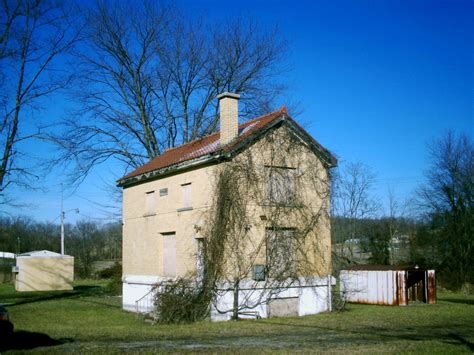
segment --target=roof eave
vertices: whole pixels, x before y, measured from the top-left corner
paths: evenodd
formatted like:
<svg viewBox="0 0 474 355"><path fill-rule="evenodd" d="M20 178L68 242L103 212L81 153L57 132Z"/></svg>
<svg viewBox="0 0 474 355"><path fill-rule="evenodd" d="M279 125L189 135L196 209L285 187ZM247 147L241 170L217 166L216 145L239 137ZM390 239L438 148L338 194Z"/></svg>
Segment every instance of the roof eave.
<svg viewBox="0 0 474 355"><path fill-rule="evenodd" d="M286 120L289 125L294 131L305 143L309 145L310 149L321 159L327 169L333 168L337 166L337 159L330 151L325 148L318 142L309 134L294 121L291 117L287 116L290 119Z"/></svg>
<svg viewBox="0 0 474 355"><path fill-rule="evenodd" d="M161 177L169 175L179 171L192 168L215 161L220 160L225 158L227 156L221 151L208 154L189 160L158 169L135 175L127 178L123 178L118 180L116 185L123 188L128 187L132 185L138 184Z"/></svg>
<svg viewBox="0 0 474 355"><path fill-rule="evenodd" d="M282 115L277 118L260 130L250 135L231 148L230 153L234 156L240 152L269 131L283 123L287 123L294 133L320 158L327 169L333 168L337 166L337 158L328 150L319 143L293 120L290 116L283 112Z"/></svg>

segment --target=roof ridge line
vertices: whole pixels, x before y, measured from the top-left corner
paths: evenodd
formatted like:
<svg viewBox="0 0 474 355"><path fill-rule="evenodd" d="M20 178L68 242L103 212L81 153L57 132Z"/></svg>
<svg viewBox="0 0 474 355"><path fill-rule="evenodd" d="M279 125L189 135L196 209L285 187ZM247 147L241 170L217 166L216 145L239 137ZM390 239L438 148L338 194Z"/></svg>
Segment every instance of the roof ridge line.
<svg viewBox="0 0 474 355"><path fill-rule="evenodd" d="M246 121L242 123L241 124L241 125L257 120L261 119L276 113L287 113L286 110L285 106L282 106L281 108L271 112L269 112L257 117Z"/></svg>
<svg viewBox="0 0 474 355"><path fill-rule="evenodd" d="M166 152L180 148L193 143L198 142L207 138L211 137L215 135L219 135L221 131L218 131L191 141L174 147L169 148L164 150L163 154ZM245 121L238 125L239 126L258 120L266 117L267 116L274 114L278 112L283 113L287 113L285 105L284 107L283 105L280 109L267 113L249 120Z"/></svg>

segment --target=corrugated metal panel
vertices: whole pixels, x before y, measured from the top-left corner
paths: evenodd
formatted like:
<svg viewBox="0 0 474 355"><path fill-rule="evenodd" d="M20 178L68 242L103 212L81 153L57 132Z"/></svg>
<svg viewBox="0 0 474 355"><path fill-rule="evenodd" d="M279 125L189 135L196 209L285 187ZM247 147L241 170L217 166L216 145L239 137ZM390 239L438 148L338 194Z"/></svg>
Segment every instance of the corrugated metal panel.
<svg viewBox="0 0 474 355"><path fill-rule="evenodd" d="M436 302L436 285L435 270L427 270L427 276L428 280L427 285L427 303L430 304L435 304Z"/></svg>
<svg viewBox="0 0 474 355"><path fill-rule="evenodd" d="M374 304L391 305L406 304L406 284L404 271L392 271L394 270L380 271L344 270L340 272L341 292L347 301L359 303Z"/></svg>
<svg viewBox="0 0 474 355"><path fill-rule="evenodd" d="M407 286L406 271L398 271L397 274L397 289L396 287L397 295L397 304L400 305L407 305L408 303L408 293Z"/></svg>
<svg viewBox="0 0 474 355"><path fill-rule="evenodd" d="M436 283L434 270L423 270L416 267L415 269L399 270L344 270L340 272L341 290L342 295L349 302L390 305L408 305L409 301L421 301L431 304L436 303Z"/></svg>
<svg viewBox="0 0 474 355"><path fill-rule="evenodd" d="M373 274L366 271L342 271L340 275L341 287L341 291L344 297L350 302L365 303L369 303L374 297L372 294L375 288L369 288L368 285L374 282Z"/></svg>

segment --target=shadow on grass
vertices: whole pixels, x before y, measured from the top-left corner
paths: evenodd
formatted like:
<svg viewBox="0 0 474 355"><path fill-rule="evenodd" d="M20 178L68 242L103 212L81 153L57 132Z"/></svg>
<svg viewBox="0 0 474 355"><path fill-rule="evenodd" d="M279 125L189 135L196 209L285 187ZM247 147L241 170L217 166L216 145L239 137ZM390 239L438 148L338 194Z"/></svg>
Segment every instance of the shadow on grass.
<svg viewBox="0 0 474 355"><path fill-rule="evenodd" d="M474 300L472 299L467 299L449 298L441 298L440 301L448 302L449 303L453 303L470 305L474 305Z"/></svg>
<svg viewBox="0 0 474 355"><path fill-rule="evenodd" d="M2 334L0 341L0 352L11 350L24 350L33 349L39 347L46 347L59 345L72 342L72 339L62 339L56 340L43 333L23 331L16 331L9 334Z"/></svg>
<svg viewBox="0 0 474 355"><path fill-rule="evenodd" d="M99 286L77 286L71 291L49 291L45 292L37 291L39 292L18 293L7 295L5 304L8 304L8 306L14 306L37 302L53 300L76 297L96 295L103 294L103 289ZM8 298L15 299L11 302L8 302Z"/></svg>
<svg viewBox="0 0 474 355"><path fill-rule="evenodd" d="M474 343L471 342L462 337L457 334L454 334L452 333L448 335L452 336L450 337L456 340L460 343L463 344L470 349L470 351L474 352Z"/></svg>
<svg viewBox="0 0 474 355"><path fill-rule="evenodd" d="M344 329L314 325L287 323L276 321L266 321L260 324L269 324L279 326L295 328L303 328L298 336L304 337L314 333L315 339L322 337L318 342L324 342L338 344L348 344L353 343L356 338L356 343L368 343L394 341L438 341L449 344L467 347L470 351L474 351L474 344L459 334L452 332L446 333L445 327L420 327L399 329L395 329L380 327L364 327L357 330L349 329ZM460 332L471 333L471 327L464 327ZM329 340L323 338L329 334L334 334ZM307 331L303 330L305 327Z"/></svg>
<svg viewBox="0 0 474 355"><path fill-rule="evenodd" d="M113 304L105 302L97 301L98 300L85 299L81 299L77 301L79 301L83 303L87 303L96 305L103 306L109 308L118 309L122 309L122 307L121 303L119 304Z"/></svg>

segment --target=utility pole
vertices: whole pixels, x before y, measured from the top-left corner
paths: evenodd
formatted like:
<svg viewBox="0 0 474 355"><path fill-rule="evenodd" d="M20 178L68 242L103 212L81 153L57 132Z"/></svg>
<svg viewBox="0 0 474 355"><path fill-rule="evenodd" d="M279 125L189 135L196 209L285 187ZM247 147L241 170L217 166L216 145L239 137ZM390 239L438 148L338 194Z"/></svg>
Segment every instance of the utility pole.
<svg viewBox="0 0 474 355"><path fill-rule="evenodd" d="M63 206L63 185L61 182L61 213L60 217L61 221L61 255L64 255L64 222L65 214Z"/></svg>
<svg viewBox="0 0 474 355"><path fill-rule="evenodd" d="M63 199L63 183L61 183L61 212L60 216L61 224L61 255L64 255L65 252L64 247L64 223L65 215ZM79 209L77 208L71 210L75 210L76 213L79 213Z"/></svg>

